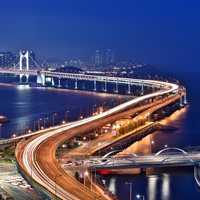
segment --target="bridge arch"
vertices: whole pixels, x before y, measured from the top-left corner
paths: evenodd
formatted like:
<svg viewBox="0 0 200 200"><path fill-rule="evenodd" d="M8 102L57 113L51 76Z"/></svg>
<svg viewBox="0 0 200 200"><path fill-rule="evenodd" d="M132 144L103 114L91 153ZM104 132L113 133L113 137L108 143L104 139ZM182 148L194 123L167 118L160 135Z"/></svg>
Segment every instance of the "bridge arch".
<svg viewBox="0 0 200 200"><path fill-rule="evenodd" d="M120 150L114 150L112 151L111 151L104 155L102 158L106 158L116 153L118 153L122 151Z"/></svg>
<svg viewBox="0 0 200 200"><path fill-rule="evenodd" d="M165 148L159 151L154 155L157 156L158 156L165 152L170 151L174 151L172 150L180 152L184 155L188 155L188 153L184 150L179 148L173 147L171 148L167 147L169 148Z"/></svg>
<svg viewBox="0 0 200 200"><path fill-rule="evenodd" d="M114 150L104 155L102 158L106 158L116 153L118 153L122 151L120 150ZM138 155L134 153L132 153L128 155L132 156L137 157L138 157Z"/></svg>
<svg viewBox="0 0 200 200"><path fill-rule="evenodd" d="M194 166L194 178L196 182L196 183L198 186L199 188L200 186L200 175L199 168L199 164L198 164Z"/></svg>
<svg viewBox="0 0 200 200"><path fill-rule="evenodd" d="M190 162L193 163L195 163L193 159L191 158L186 157L187 154L184 154L181 156ZM167 162L167 161L174 160L169 157L168 157L166 158L165 158L161 161L163 164Z"/></svg>

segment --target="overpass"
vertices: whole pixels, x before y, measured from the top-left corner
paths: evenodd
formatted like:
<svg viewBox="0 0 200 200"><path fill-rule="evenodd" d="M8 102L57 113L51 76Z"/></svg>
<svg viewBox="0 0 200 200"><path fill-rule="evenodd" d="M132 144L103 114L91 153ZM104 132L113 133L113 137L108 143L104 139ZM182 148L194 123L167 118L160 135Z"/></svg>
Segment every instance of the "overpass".
<svg viewBox="0 0 200 200"><path fill-rule="evenodd" d="M74 83L74 88L72 89L78 89L78 81L89 81L94 84L93 85L93 91L99 92L97 90L97 84L99 83L103 83L103 92L108 92L108 84L114 84L115 88L113 92L118 93L119 91L119 85L124 85L126 88L126 93L131 95L132 93L133 88L131 87L136 86L140 87L142 96L144 93L144 87L153 88L151 89L160 90L166 90L168 89L173 85L175 86L176 84L172 84L165 82L153 80L146 80L129 78L115 77L104 76L90 75L82 73L83 74L66 73L53 71L39 70L32 70L7 68L8 69L2 68L4 69L0 68L0 74L10 74L21 77L24 75L27 77L32 76L36 76L37 78L37 85L40 86L45 87L47 82L50 80L52 86L61 87L65 87L63 86L62 85L61 80L72 80ZM183 103L187 103L186 96L187 95L183 95L183 99L181 100ZM173 92L177 92L177 90L173 89ZM184 90L186 89L182 87L183 91ZM57 85L55 85L55 82L57 82Z"/></svg>
<svg viewBox="0 0 200 200"><path fill-rule="evenodd" d="M179 148L165 148L156 153L157 154L145 155L130 154L122 155L122 154L110 157L104 156L103 158L101 157L93 157L89 158L86 160L74 160L75 163L76 161L81 165L75 167L81 167L82 164L87 165L91 170L110 169L117 169L138 168L147 168L168 167L172 167L191 166L195 166L199 165L200 161L200 152L198 151L187 152ZM68 168L70 165L66 166L63 162L63 166ZM74 165L72 161L72 166Z"/></svg>
<svg viewBox="0 0 200 200"><path fill-rule="evenodd" d="M65 123L63 124L47 128L32 132L30 128L28 131L28 133L18 136L15 134L13 134L11 138L5 139L0 139L0 149L3 149L10 146L14 144L16 144L20 141L26 139L39 135L44 134L49 131L55 130L60 128L63 127L67 126L73 123L74 122L72 122L65 124Z"/></svg>
<svg viewBox="0 0 200 200"><path fill-rule="evenodd" d="M158 101L158 99L173 98L174 96L174 101L181 98L185 95L182 88L175 84L159 81L135 79L119 78L109 77L91 76L80 74L73 75L66 74L66 77L70 76L73 78L87 78L91 80L110 80L114 81L119 80L124 83L130 84L130 83L139 85L144 84L158 89L158 91L138 97L113 108L98 115L89 117L75 122L67 126L61 127L55 130L50 130L43 134L28 140L24 143L18 145L16 151L16 157L19 167L24 174L32 179L50 193L53 194L61 199L96 199L97 195L101 199L112 199L98 188L98 192L91 191L70 175L70 172L65 172L60 166L55 156L57 147L64 141L71 139L78 134L82 134L109 122L113 122L120 117L127 111L142 105L149 104L153 101ZM64 74L56 73L55 76L60 76ZM165 102L160 102L164 107ZM48 76L55 72L51 72Z"/></svg>
<svg viewBox="0 0 200 200"><path fill-rule="evenodd" d="M78 89L78 81L89 81L93 83L93 90L98 92L97 89L97 83L104 83L104 93L108 90L107 85L108 83L115 84L115 92L118 92L118 85L123 84L127 89L127 93L131 95L131 87L136 86L141 88L141 96L130 100L95 116L90 117L68 124L48 129L38 134L32 133L32 137L19 143L16 148L16 158L20 171L30 180L32 180L41 186L44 190L58 198L68 200L91 200L100 199L104 200L113 199L109 195L105 194L103 190L96 185L94 190L92 190L76 180L72 175L71 171L65 171L61 168L60 164L56 158L56 150L63 141L69 140L77 135L84 134L109 122L113 122L129 113L136 113L137 108L146 109L150 109L150 114L156 110L179 100L181 105L186 102L186 92L184 88L176 84L160 81L125 78L117 77L99 76L84 74L63 73L54 71L40 70L30 70L28 62L29 57L28 53L20 54L20 58L19 69L14 69L10 68L4 69L0 69L0 74L12 74L20 77L20 79L24 76L28 79L29 76L36 76L38 85L45 87L47 81L51 80L52 86L57 81L57 87L61 87L61 80L74 80L74 89ZM144 87L153 88L152 93L146 94L144 96ZM23 59L26 59L26 68L23 70ZM8 139L3 142L10 142ZM10 141L16 141L18 138Z"/></svg>

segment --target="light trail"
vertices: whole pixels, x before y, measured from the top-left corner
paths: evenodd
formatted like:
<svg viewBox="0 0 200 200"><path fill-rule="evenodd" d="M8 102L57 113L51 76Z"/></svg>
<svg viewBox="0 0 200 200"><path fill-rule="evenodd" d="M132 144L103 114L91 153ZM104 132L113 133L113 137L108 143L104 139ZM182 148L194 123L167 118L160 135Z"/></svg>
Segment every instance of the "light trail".
<svg viewBox="0 0 200 200"><path fill-rule="evenodd" d="M70 200L89 199L96 199L96 194L85 187L80 183L73 178L68 175L67 179L70 179L72 185L78 185L79 189L79 192L82 192L82 198L78 197L71 193L74 191L68 191L63 188L62 185L57 184L53 179L48 176L46 171L43 171L42 166L41 168L41 163L38 163L37 158L38 155L37 152L49 139L56 136L60 136L67 131L72 130L81 126L86 125L85 126L103 119L107 117L112 116L123 111L135 106L139 103L159 96L161 97L164 95L172 93L178 95L179 90L179 86L175 84L165 82L157 81L146 80L142 80L143 83L154 86L162 86L162 90L133 99L95 116L92 116L75 122L66 126L59 128L55 130L51 130L43 135L37 137L31 141L24 147L22 155L22 159L17 160L23 168L27 175L32 176L32 179L44 187L48 191L53 194L62 199ZM76 135L76 133L71 132L67 134L69 138ZM110 199L108 196L104 195L101 199ZM140 84L141 80L138 80L138 84ZM62 174L62 176L66 176L66 174ZM56 188L56 195L55 192L55 186ZM138 79L134 79L135 82ZM56 142L56 147L58 145ZM52 158L53 163L54 158Z"/></svg>

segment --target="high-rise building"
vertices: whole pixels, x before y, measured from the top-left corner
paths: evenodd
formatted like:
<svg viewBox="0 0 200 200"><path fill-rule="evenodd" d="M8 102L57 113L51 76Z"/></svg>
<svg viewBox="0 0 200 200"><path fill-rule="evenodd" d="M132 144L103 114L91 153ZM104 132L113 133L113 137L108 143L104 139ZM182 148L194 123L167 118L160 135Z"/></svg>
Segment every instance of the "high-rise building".
<svg viewBox="0 0 200 200"><path fill-rule="evenodd" d="M0 67L10 67L14 65L16 60L16 56L11 52L0 52Z"/></svg>
<svg viewBox="0 0 200 200"><path fill-rule="evenodd" d="M83 63L80 59L69 59L71 60L66 60L64 63L65 66L76 67L82 67Z"/></svg>
<svg viewBox="0 0 200 200"><path fill-rule="evenodd" d="M97 66L104 66L109 65L114 63L114 52L110 49L107 49L103 50L96 50L95 53L93 61L94 59L94 65Z"/></svg>
<svg viewBox="0 0 200 200"><path fill-rule="evenodd" d="M114 52L110 49L106 49L104 55L104 64L107 65L115 63L114 62Z"/></svg>
<svg viewBox="0 0 200 200"><path fill-rule="evenodd" d="M95 66L99 66L103 64L103 59L102 52L100 50L96 50L95 52L94 61Z"/></svg>

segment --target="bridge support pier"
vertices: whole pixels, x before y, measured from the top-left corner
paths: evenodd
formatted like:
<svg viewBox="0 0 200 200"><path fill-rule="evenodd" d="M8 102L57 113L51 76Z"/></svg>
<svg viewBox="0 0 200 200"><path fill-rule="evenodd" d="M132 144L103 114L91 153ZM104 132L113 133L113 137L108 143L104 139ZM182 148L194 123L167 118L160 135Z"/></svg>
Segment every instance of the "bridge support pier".
<svg viewBox="0 0 200 200"><path fill-rule="evenodd" d="M116 81L115 86L115 93L118 93L118 81Z"/></svg>
<svg viewBox="0 0 200 200"><path fill-rule="evenodd" d="M19 77L19 82L22 83L24 82L22 80L24 75L26 78L26 83L30 82L29 81L29 75L27 74L20 74Z"/></svg>
<svg viewBox="0 0 200 200"><path fill-rule="evenodd" d="M93 90L96 91L97 89L97 85L96 87L97 83L95 79L94 82L94 86Z"/></svg>
<svg viewBox="0 0 200 200"><path fill-rule="evenodd" d="M131 86L129 82L128 85L128 94L131 94Z"/></svg>
<svg viewBox="0 0 200 200"><path fill-rule="evenodd" d="M76 78L75 83L75 89L78 89L78 82Z"/></svg>
<svg viewBox="0 0 200 200"><path fill-rule="evenodd" d="M184 106L183 101L183 96L180 97L180 102L179 103L180 107L183 107Z"/></svg>
<svg viewBox="0 0 200 200"><path fill-rule="evenodd" d="M58 86L60 89L61 85L61 81L59 77L58 82Z"/></svg>
<svg viewBox="0 0 200 200"><path fill-rule="evenodd" d="M184 95L180 97L180 107L182 107L187 104L187 99L186 95Z"/></svg>
<svg viewBox="0 0 200 200"><path fill-rule="evenodd" d="M55 83L53 77L51 79L51 85L54 86L55 86Z"/></svg>
<svg viewBox="0 0 200 200"><path fill-rule="evenodd" d="M26 83L30 82L29 81L29 75L28 74L24 75L26 76Z"/></svg>
<svg viewBox="0 0 200 200"><path fill-rule="evenodd" d="M104 92L107 92L107 81L105 81L104 84Z"/></svg>
<svg viewBox="0 0 200 200"><path fill-rule="evenodd" d="M45 75L44 73L40 73L40 71L37 75L37 83L38 85L45 86L45 78L46 80Z"/></svg>
<svg viewBox="0 0 200 200"><path fill-rule="evenodd" d="M183 97L183 102L186 106L187 102L187 98L186 93Z"/></svg>
<svg viewBox="0 0 200 200"><path fill-rule="evenodd" d="M22 83L23 74L20 74L19 77L19 83Z"/></svg>
<svg viewBox="0 0 200 200"><path fill-rule="evenodd" d="M186 88L184 88L184 91L183 102L186 106L187 103L187 97Z"/></svg>
<svg viewBox="0 0 200 200"><path fill-rule="evenodd" d="M141 95L144 95L144 84L142 82L141 87Z"/></svg>
<svg viewBox="0 0 200 200"><path fill-rule="evenodd" d="M187 104L187 98L186 89L184 88L183 87L182 92L183 92L181 97L180 98L180 107L182 107Z"/></svg>

